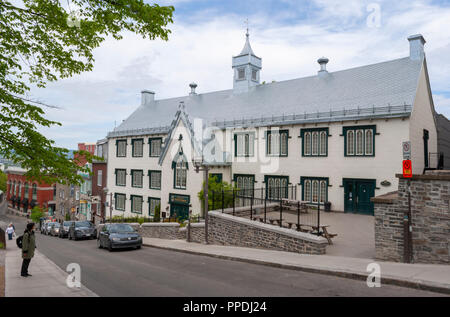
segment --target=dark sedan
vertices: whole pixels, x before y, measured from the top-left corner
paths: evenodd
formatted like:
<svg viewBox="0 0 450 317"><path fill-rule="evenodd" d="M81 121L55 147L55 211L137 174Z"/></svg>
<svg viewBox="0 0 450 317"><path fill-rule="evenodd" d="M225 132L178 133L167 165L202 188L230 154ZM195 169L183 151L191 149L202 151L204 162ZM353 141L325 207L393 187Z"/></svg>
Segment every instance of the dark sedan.
<svg viewBox="0 0 450 317"><path fill-rule="evenodd" d="M106 248L110 251L117 248L134 248L139 249L142 245L142 237L128 224L105 224L102 229L97 240L97 244L99 248Z"/></svg>
<svg viewBox="0 0 450 317"><path fill-rule="evenodd" d="M64 221L59 231L59 237L62 238L68 237L69 233L70 226L75 222L73 221Z"/></svg>
<svg viewBox="0 0 450 317"><path fill-rule="evenodd" d="M69 231L68 236L69 240L76 240L84 238L93 239L95 239L97 235L97 231L95 226L89 221L74 221L69 228Z"/></svg>

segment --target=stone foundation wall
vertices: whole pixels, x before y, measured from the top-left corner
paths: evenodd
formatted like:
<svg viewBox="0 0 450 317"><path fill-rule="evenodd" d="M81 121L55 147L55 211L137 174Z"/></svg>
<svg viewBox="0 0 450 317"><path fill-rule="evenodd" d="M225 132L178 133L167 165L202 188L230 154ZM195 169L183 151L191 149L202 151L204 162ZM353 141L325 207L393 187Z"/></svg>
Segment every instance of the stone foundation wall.
<svg viewBox="0 0 450 317"><path fill-rule="evenodd" d="M377 259L402 262L403 258L403 217L408 208L408 182L410 183L411 201L412 240L413 248L413 262L419 263L450 264L450 171L433 171L423 175L414 175L412 179L408 180L396 175L400 178L397 196L392 198L389 203L381 197L373 199L375 206L375 229L376 255Z"/></svg>
<svg viewBox="0 0 450 317"><path fill-rule="evenodd" d="M143 223L138 230L139 234L143 237L149 238L172 239L184 239L186 238L184 233L180 232L180 223Z"/></svg>

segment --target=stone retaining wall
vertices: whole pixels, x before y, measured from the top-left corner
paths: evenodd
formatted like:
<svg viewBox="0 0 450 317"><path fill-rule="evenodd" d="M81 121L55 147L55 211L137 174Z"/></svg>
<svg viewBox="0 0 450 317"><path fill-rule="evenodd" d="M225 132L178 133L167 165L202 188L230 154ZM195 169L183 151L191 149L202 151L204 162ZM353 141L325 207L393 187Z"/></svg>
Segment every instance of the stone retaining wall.
<svg viewBox="0 0 450 317"><path fill-rule="evenodd" d="M138 230L139 234L143 237L149 238L172 239L184 239L187 237L182 233L180 233L180 223L143 223Z"/></svg>
<svg viewBox="0 0 450 317"><path fill-rule="evenodd" d="M411 216L412 228L413 262L420 263L449 264L450 260L450 171L433 171L423 175L413 175L412 179L408 180L399 175L399 182L398 193L388 199L382 196L374 198L375 208L375 230L376 258L382 260L395 261L399 262L403 261L403 217L408 208L408 196L407 185L410 181L411 199Z"/></svg>
<svg viewBox="0 0 450 317"><path fill-rule="evenodd" d="M230 245L254 248L259 248L293 252L305 254L325 254L328 243L325 238L309 234L258 222L243 218L237 217L217 211L209 212L209 225L208 236L210 243L224 245ZM200 232L197 236L201 238ZM191 231L191 238L193 236Z"/></svg>

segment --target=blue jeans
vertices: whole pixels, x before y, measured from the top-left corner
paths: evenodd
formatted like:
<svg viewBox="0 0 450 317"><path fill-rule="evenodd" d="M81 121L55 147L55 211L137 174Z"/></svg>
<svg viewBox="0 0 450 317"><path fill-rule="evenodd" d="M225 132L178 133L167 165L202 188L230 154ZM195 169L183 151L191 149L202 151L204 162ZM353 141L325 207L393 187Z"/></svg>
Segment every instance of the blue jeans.
<svg viewBox="0 0 450 317"><path fill-rule="evenodd" d="M13 234L14 233L8 233L8 239L11 240L12 240Z"/></svg>

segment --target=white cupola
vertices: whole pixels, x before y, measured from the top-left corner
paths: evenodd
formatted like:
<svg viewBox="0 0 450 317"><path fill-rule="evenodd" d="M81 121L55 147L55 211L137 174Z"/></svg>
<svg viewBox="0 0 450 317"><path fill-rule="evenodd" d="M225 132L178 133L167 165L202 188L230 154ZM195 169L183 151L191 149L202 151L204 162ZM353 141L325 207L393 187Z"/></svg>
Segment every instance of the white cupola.
<svg viewBox="0 0 450 317"><path fill-rule="evenodd" d="M234 73L233 87L234 93L239 93L248 92L249 88L260 84L260 72L262 68L262 59L256 56L253 51L250 44L248 31L247 29L246 38L246 42L244 47L240 54L232 58L232 66Z"/></svg>

